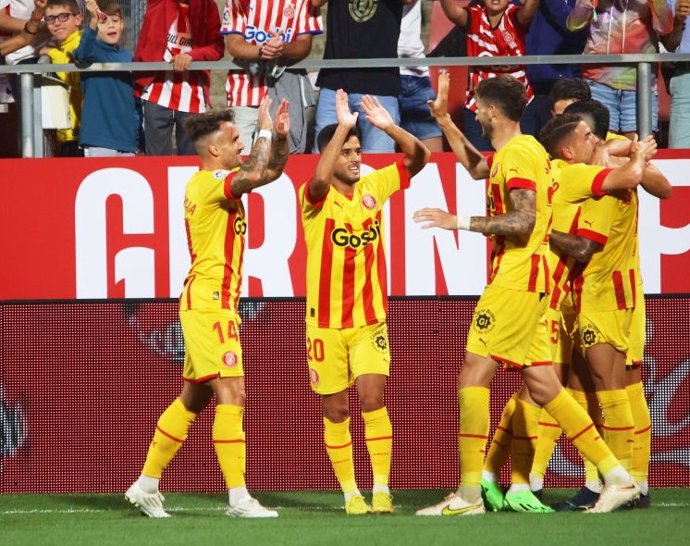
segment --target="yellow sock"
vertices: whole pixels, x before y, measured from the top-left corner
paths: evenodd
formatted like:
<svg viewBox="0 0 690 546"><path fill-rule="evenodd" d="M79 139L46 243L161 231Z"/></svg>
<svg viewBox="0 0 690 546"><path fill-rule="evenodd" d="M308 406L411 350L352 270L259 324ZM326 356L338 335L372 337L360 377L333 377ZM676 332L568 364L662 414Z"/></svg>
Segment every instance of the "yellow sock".
<svg viewBox="0 0 690 546"><path fill-rule="evenodd" d="M575 446L584 458L589 459L604 475L621 464L607 446L598 433L595 426L587 412L581 407L565 389L561 389L560 393L551 401L544 406L545 408L560 425L568 438Z"/></svg>
<svg viewBox="0 0 690 546"><path fill-rule="evenodd" d="M638 382L626 387L631 408L635 427L632 459L631 468L631 473L638 483L646 483L648 476L648 472L651 454L651 420L649 408L644 393L642 382Z"/></svg>
<svg viewBox="0 0 690 546"><path fill-rule="evenodd" d="M634 422L627 391L623 389L605 391L598 391L597 395L604 417L604 421L602 429L602 434L605 442L626 470L630 470L632 458L634 429Z"/></svg>
<svg viewBox="0 0 690 546"><path fill-rule="evenodd" d="M226 404L217 404L212 435L215 452L228 489L245 486L246 454L245 433L243 429L243 421L244 407Z"/></svg>
<svg viewBox="0 0 690 546"><path fill-rule="evenodd" d="M354 471L354 467L352 443L349 426L351 422L349 418L341 423L334 423L324 417L324 438L327 452L337 479L344 493L348 493L357 489Z"/></svg>
<svg viewBox="0 0 690 546"><path fill-rule="evenodd" d="M513 419L513 439L511 453L512 468L511 477L511 484L528 484L530 470L532 466L537 435L538 422L541 411L540 407L531 404L518 398Z"/></svg>
<svg viewBox="0 0 690 546"><path fill-rule="evenodd" d="M560 425L544 408L539 415L538 423L537 438L532 466L530 473L535 476L543 479L554 450L562 432Z"/></svg>
<svg viewBox="0 0 690 546"><path fill-rule="evenodd" d="M181 447L187 436L189 428L196 418L196 414L187 410L178 397L164 412L159 418L153 438L149 448L142 472L143 475L160 479L163 471L167 467Z"/></svg>
<svg viewBox="0 0 690 546"><path fill-rule="evenodd" d="M569 388L567 390L580 406L587 411L594 423L600 435L601 425L603 424L603 420L599 406L595 393L576 390ZM585 473L585 482L591 486L600 481L599 471L593 463L585 457L583 458Z"/></svg>
<svg viewBox="0 0 690 546"><path fill-rule="evenodd" d="M374 485L383 485L388 486L392 456L392 444L393 434L391 422L386 408L384 407L377 410L361 413L364 420L365 428L366 444L372 466Z"/></svg>
<svg viewBox="0 0 690 546"><path fill-rule="evenodd" d="M460 471L460 482L462 488L479 490L482 470L485 455L489 429L489 389L484 387L465 387L460 389L458 394L460 414L458 440Z"/></svg>
<svg viewBox="0 0 690 546"><path fill-rule="evenodd" d="M507 402L502 412L501 419L495 430L486 458L484 465L484 470L495 475L497 479L510 454L513 434L512 427L512 420L519 392L513 395Z"/></svg>

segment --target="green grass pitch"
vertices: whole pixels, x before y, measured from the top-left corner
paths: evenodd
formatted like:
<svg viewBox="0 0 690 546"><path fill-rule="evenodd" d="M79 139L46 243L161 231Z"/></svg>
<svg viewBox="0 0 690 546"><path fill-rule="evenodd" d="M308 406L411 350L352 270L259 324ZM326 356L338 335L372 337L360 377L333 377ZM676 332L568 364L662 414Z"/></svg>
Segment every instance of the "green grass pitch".
<svg viewBox="0 0 690 546"><path fill-rule="evenodd" d="M565 545L594 546L687 544L690 539L690 489L652 489L652 507L599 515L568 513L537 515L506 513L454 518L423 518L414 516L415 509L439 501L443 494L436 491L394 491L395 515L348 517L344 514L342 496L336 492L263 492L255 495L267 506L279 508L280 517L272 520L240 520L224 516L225 495L167 493L165 507L174 516L170 519L153 520L143 517L119 495L76 494L68 495L0 494L0 545L26 545L156 545L235 544L244 546L257 544L278 545L340 545L367 546L380 544L426 546L457 545ZM567 498L571 492L564 490L549 490L545 501L550 502Z"/></svg>

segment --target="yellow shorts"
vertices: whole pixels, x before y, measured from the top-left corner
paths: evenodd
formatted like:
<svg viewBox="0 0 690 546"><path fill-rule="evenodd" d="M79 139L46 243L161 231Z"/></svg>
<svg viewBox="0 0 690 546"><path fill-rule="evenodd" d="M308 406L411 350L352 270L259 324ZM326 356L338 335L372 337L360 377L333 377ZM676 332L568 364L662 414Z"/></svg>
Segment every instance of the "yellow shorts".
<svg viewBox="0 0 690 546"><path fill-rule="evenodd" d="M572 359L572 353L575 343L577 328L577 313L573 307L564 303L559 311L549 308L547 312L547 321L552 353L552 359L554 363L569 365Z"/></svg>
<svg viewBox="0 0 690 546"><path fill-rule="evenodd" d="M186 310L179 313L186 348L183 371L183 380L199 383L220 377L240 377L244 376L243 369L242 352L239 336L239 317L233 312L221 310Z"/></svg>
<svg viewBox="0 0 690 546"><path fill-rule="evenodd" d="M307 325L306 330L307 355L309 367L311 389L316 393L326 395L341 392L352 386L359 376L367 374L389 375L390 365L390 355L387 326L384 322L373 325L343 329L322 328Z"/></svg>
<svg viewBox="0 0 690 546"><path fill-rule="evenodd" d="M622 309L624 310L589 312L581 312L578 319L579 340L583 351L597 344L606 343L611 345L617 350L623 353L627 353L629 346L630 329L633 315L633 309Z"/></svg>
<svg viewBox="0 0 690 546"><path fill-rule="evenodd" d="M551 347L549 339L546 313L549 299L542 294L508 289L489 284L480 298L475 309L467 341L466 350L477 355L490 358L498 362L516 367L551 364Z"/></svg>
<svg viewBox="0 0 690 546"><path fill-rule="evenodd" d="M636 306L633 313L629 339L629 343L626 358L626 365L631 366L638 366L643 363L645 343L646 341L646 311L643 287L638 284L636 288Z"/></svg>

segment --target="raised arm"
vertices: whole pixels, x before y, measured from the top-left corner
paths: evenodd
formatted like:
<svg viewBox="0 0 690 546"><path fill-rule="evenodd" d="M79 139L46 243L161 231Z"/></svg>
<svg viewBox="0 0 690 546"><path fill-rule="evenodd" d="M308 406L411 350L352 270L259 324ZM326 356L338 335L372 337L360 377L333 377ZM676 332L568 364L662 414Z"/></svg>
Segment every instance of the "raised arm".
<svg viewBox="0 0 690 546"><path fill-rule="evenodd" d="M274 180L269 177L268 166L271 156L271 139L273 128L273 124L270 114L271 99L266 95L260 103L258 120L259 134L248 158L241 166L238 173L232 179L231 188L233 195L238 197Z"/></svg>
<svg viewBox="0 0 690 546"><path fill-rule="evenodd" d="M552 229L549 240L550 246L561 254L573 257L576 261L586 263L590 260L592 256L603 248L601 244L589 239L568 234L558 231Z"/></svg>
<svg viewBox="0 0 690 546"><path fill-rule="evenodd" d="M581 30L588 26L592 20L595 8L595 1L591 0L577 0L576 4L567 20L567 29L573 32Z"/></svg>
<svg viewBox="0 0 690 546"><path fill-rule="evenodd" d="M466 26L468 19L468 11L456 0L441 0L441 6L447 18L458 26L463 28Z"/></svg>
<svg viewBox="0 0 690 546"><path fill-rule="evenodd" d="M522 27L526 29L530 24L539 7L540 0L523 0L523 6L517 13L516 17L518 22Z"/></svg>
<svg viewBox="0 0 690 546"><path fill-rule="evenodd" d="M275 180L280 177L287 161L289 151L288 142L288 137L290 129L290 121L288 109L290 104L287 99L282 99L274 117L273 124L275 129L276 137L272 147L267 168L267 176L270 180L269 181Z"/></svg>
<svg viewBox="0 0 690 546"><path fill-rule="evenodd" d="M618 190L632 189L642 182L643 176L647 166L647 162L652 158L657 148L657 142L650 136L640 141L631 141L630 154L630 159L622 165L611 170L604 180L601 189L606 192L612 192Z"/></svg>
<svg viewBox="0 0 690 546"><path fill-rule="evenodd" d="M474 179L486 179L490 173L488 163L482 153L478 151L453 122L447 110L447 106L450 78L448 72L440 71L438 82L438 93L436 99L428 102L431 114L436 119L457 159Z"/></svg>
<svg viewBox="0 0 690 546"><path fill-rule="evenodd" d="M349 109L347 93L340 89L336 93L336 112L338 125L334 134L327 146L320 153L320 157L309 186L309 194L312 201L317 202L321 200L327 193L330 187L330 182L333 176L335 162L338 156L350 130L356 125L358 117L358 112L352 113Z"/></svg>
<svg viewBox="0 0 690 546"><path fill-rule="evenodd" d="M426 164L430 157L431 153L428 149L421 141L411 134L395 124L390 114L386 109L382 107L378 98L374 96L365 95L362 100L361 106L370 124L383 131L394 140L404 155L404 161L406 169L410 178L416 175Z"/></svg>
<svg viewBox="0 0 690 546"><path fill-rule="evenodd" d="M672 52L676 50L680 44L685 27L687 15L690 15L690 0L676 0L674 7L674 14L672 27L669 32L660 36L660 38L664 46L667 50Z"/></svg>

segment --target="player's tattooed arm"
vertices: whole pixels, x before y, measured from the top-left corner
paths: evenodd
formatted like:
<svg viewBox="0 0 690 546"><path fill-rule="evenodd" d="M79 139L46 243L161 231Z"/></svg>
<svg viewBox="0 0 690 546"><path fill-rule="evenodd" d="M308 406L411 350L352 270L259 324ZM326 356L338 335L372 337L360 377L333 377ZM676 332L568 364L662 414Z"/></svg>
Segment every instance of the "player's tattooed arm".
<svg viewBox="0 0 690 546"><path fill-rule="evenodd" d="M268 96L265 96L260 103L258 120L259 134L247 160L243 162L237 174L233 177L232 184L232 193L236 196L240 196L251 191L256 188L266 184L272 180L269 177L267 169L271 152L271 145L273 126L273 121L270 116L269 112L271 100ZM265 130L267 133L262 134Z"/></svg>
<svg viewBox="0 0 690 546"><path fill-rule="evenodd" d="M576 261L580 262L587 263L595 253L601 250L602 246L598 243L589 239L567 234L559 231L553 230L550 235L549 243L552 248L561 254L573 257Z"/></svg>
<svg viewBox="0 0 690 546"><path fill-rule="evenodd" d="M503 214L491 217L470 217L470 231L480 232L487 235L512 236L529 236L534 228L536 220L536 194L533 190L521 189L514 189L509 192L509 200L512 206L510 210Z"/></svg>

